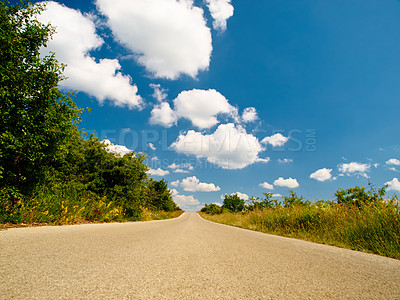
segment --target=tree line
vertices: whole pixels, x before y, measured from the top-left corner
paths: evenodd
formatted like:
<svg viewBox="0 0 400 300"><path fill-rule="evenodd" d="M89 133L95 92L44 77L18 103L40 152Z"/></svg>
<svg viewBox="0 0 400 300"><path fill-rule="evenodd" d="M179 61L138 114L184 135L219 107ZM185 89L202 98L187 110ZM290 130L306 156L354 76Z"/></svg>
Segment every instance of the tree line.
<svg viewBox="0 0 400 300"><path fill-rule="evenodd" d="M13 5L0 1L0 116L0 223L43 222L55 223L72 222L83 220L140 220L144 212L163 211L170 212L180 210L173 201L167 182L163 179L157 181L147 176L148 166L143 163L147 155L133 152L121 156L110 152L105 144L93 135L88 135L78 128L84 109L78 108L73 99L74 93L64 93L59 88L60 81L64 80L63 71L65 66L57 61L53 53L44 57L40 53L40 48L45 47L54 32L54 28L40 23L34 17L44 9L44 5L33 5L24 1L17 5Z"/></svg>

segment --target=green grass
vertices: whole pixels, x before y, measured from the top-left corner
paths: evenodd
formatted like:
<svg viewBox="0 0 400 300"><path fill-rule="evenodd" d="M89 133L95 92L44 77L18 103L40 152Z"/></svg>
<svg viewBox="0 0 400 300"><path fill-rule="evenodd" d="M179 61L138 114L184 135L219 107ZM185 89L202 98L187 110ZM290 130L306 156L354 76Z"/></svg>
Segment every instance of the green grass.
<svg viewBox="0 0 400 300"><path fill-rule="evenodd" d="M381 201L371 204L363 205L359 208L335 203L324 207L318 207L314 205L305 205L271 208L241 213L227 213L211 215L199 213L205 218L211 221L277 235L290 237L348 248L400 259L400 219L399 206Z"/></svg>

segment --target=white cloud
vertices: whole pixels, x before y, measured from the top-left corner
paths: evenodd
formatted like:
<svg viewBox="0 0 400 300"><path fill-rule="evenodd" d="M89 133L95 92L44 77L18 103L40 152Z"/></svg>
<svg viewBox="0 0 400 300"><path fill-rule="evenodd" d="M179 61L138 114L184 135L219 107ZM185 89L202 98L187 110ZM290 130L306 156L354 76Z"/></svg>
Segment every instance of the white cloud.
<svg viewBox="0 0 400 300"><path fill-rule="evenodd" d="M67 65L63 74L68 78L60 82L60 86L67 89L82 91L94 97L102 104L105 100L111 100L117 106L127 106L130 108L141 108L142 100L138 93L137 86L131 83L131 76L120 74L121 65L117 59L100 59L98 63L94 58L89 55L90 51L100 48L104 44L104 40L97 35L95 25L90 16L84 15L79 11L64 6L53 1L45 2L47 9L40 14L36 19L45 24L51 23L56 28L56 32L48 43L48 47L41 50L43 55L47 54L51 51L55 53L58 61Z"/></svg>
<svg viewBox="0 0 400 300"><path fill-rule="evenodd" d="M288 164L293 162L293 159L283 158L285 159L278 159L278 162L282 164Z"/></svg>
<svg viewBox="0 0 400 300"><path fill-rule="evenodd" d="M161 88L161 85L159 84L155 84L151 83L149 86L154 90L152 97L158 101L158 102L162 102L167 98L167 94L165 89Z"/></svg>
<svg viewBox="0 0 400 300"><path fill-rule="evenodd" d="M236 120L237 118L237 108L233 107L224 96L214 89L205 90L193 89L194 90L182 91L173 101L174 105L173 110L168 102L162 102L154 106L154 107L151 113L150 123L161 125L165 127L170 127L175 124L178 120L183 118L188 120L195 126L200 129L205 129L213 127L219 123L218 116L223 115L229 116Z"/></svg>
<svg viewBox="0 0 400 300"><path fill-rule="evenodd" d="M185 211L194 212L198 211L201 207L200 206L200 202L192 196L193 195L188 196L177 194L173 195L172 196L174 201L179 207Z"/></svg>
<svg viewBox="0 0 400 300"><path fill-rule="evenodd" d="M282 195L278 193L274 194L273 193L272 197L282 197Z"/></svg>
<svg viewBox="0 0 400 300"><path fill-rule="evenodd" d="M386 162L387 165L393 165L400 166L400 160L392 158L393 159L390 159L387 161Z"/></svg>
<svg viewBox="0 0 400 300"><path fill-rule="evenodd" d="M233 193L230 195L235 195L235 194L240 198L246 201L250 198L249 197L247 194L239 192L235 192L237 193Z"/></svg>
<svg viewBox="0 0 400 300"><path fill-rule="evenodd" d="M399 191L400 193L400 183L398 179L398 178L394 177L392 181L389 181L384 184L389 186L388 187L387 189L390 190Z"/></svg>
<svg viewBox="0 0 400 300"><path fill-rule="evenodd" d="M249 108L245 108L242 114L242 122L247 123L253 122L257 120L258 118L257 112L255 108L253 107L247 107Z"/></svg>
<svg viewBox="0 0 400 300"><path fill-rule="evenodd" d="M176 152L190 155L194 155L199 158L205 157L209 162L214 163L225 169L241 169L260 160L258 154L264 150L256 137L251 134L247 134L246 130L242 127L229 123L229 124L220 124L214 133L208 135L192 130L180 135L176 141L171 146Z"/></svg>
<svg viewBox="0 0 400 300"><path fill-rule="evenodd" d="M191 171L195 168L189 163L184 163L178 164L174 163L170 165L167 167L174 170L174 173L191 173L188 171Z"/></svg>
<svg viewBox="0 0 400 300"><path fill-rule="evenodd" d="M179 185L179 180L177 180L170 183L170 184L175 187L178 187Z"/></svg>
<svg viewBox="0 0 400 300"><path fill-rule="evenodd" d="M296 179L291 178L285 179L281 177L278 178L278 179L274 181L274 185L276 186L292 188L296 188L299 187L299 184Z"/></svg>
<svg viewBox="0 0 400 300"><path fill-rule="evenodd" d="M186 74L195 78L199 71L208 69L212 50L212 42L211 33L203 16L203 9L193 6L193 1L189 0L178 1L174 0L96 0L97 7L108 19L108 24L117 40L131 50L135 55L135 60L155 76L170 79L176 79L182 74Z"/></svg>
<svg viewBox="0 0 400 300"><path fill-rule="evenodd" d="M121 145L115 145L108 140L109 139L105 139L102 141L106 146L106 150L109 152L123 156L128 153L133 152L125 146Z"/></svg>
<svg viewBox="0 0 400 300"><path fill-rule="evenodd" d="M261 143L266 144L270 144L274 147L279 147L284 145L289 139L290 138L283 136L280 132L269 137L265 137L261 142Z"/></svg>
<svg viewBox="0 0 400 300"><path fill-rule="evenodd" d="M273 188L273 185L272 185L267 182L262 182L264 183L260 183L259 186L264 188L267 189L273 190L274 186Z"/></svg>
<svg viewBox="0 0 400 300"><path fill-rule="evenodd" d="M177 173L191 173L187 170L181 169L176 169L172 172Z"/></svg>
<svg viewBox="0 0 400 300"><path fill-rule="evenodd" d="M150 169L146 172L150 175L157 176L164 176L169 174L171 173L167 170L163 170L160 168L156 168L158 169Z"/></svg>
<svg viewBox="0 0 400 300"><path fill-rule="evenodd" d="M174 196L179 194L177 190L175 189L170 189L171 195Z"/></svg>
<svg viewBox="0 0 400 300"><path fill-rule="evenodd" d="M364 177L368 178L368 175L365 173L368 172L371 166L368 164L364 164L356 162L352 162L350 163L345 163L341 164L338 166L339 170L341 173L349 176L352 175L360 175Z"/></svg>
<svg viewBox="0 0 400 300"><path fill-rule="evenodd" d="M332 174L331 173L332 169L323 168L321 169L320 169L311 174L310 175L309 177L318 181L322 181L321 182L328 180L332 178Z"/></svg>
<svg viewBox="0 0 400 300"><path fill-rule="evenodd" d="M174 101L174 109L178 118L185 118L191 121L193 125L200 129L210 128L219 123L217 119L217 114L234 114L237 110L235 107L231 106L225 97L214 89L204 90L195 89L181 92Z"/></svg>
<svg viewBox="0 0 400 300"><path fill-rule="evenodd" d="M232 16L234 12L234 8L231 4L231 0L204 0L204 1L207 5L214 20L213 23L213 29L221 31L225 31L227 27L227 19L228 19Z"/></svg>
<svg viewBox="0 0 400 300"><path fill-rule="evenodd" d="M200 180L195 176L191 176L193 177L188 177L184 179L181 181L176 181L171 183L171 185L175 186L179 186L183 188L186 191L197 192L201 191L202 192L208 192L219 191L220 187L212 183L206 183L200 182Z"/></svg>
<svg viewBox="0 0 400 300"><path fill-rule="evenodd" d="M221 207L223 206L221 205L224 205L219 202L213 202L215 203L211 203L217 205Z"/></svg>
<svg viewBox="0 0 400 300"><path fill-rule="evenodd" d="M156 148L153 143L148 143L149 148L154 151L156 150Z"/></svg>
<svg viewBox="0 0 400 300"><path fill-rule="evenodd" d="M155 106L151 112L151 116L149 122L154 125L161 125L168 128L174 125L177 121L177 117L175 113L171 108L168 102L163 102Z"/></svg>

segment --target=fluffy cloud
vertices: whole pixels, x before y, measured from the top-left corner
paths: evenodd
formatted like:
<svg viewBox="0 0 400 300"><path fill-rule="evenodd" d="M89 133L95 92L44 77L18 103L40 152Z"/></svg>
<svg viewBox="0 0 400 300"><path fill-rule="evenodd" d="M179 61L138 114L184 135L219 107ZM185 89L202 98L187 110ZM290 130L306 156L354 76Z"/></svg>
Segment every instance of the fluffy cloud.
<svg viewBox="0 0 400 300"><path fill-rule="evenodd" d="M219 125L215 132L209 135L191 130L184 134L181 134L175 142L171 146L176 152L190 155L194 155L199 158L205 157L210 162L218 165L225 169L241 169L258 161L268 161L268 159L259 159L258 154L264 150L256 137L247 133L243 127L230 123Z"/></svg>
<svg viewBox="0 0 400 300"><path fill-rule="evenodd" d="M174 201L179 207L185 211L195 212L199 210L201 208L200 206L200 202L191 195L189 196L181 195L175 190L172 191L176 192L172 194L172 197Z"/></svg>
<svg viewBox="0 0 400 300"><path fill-rule="evenodd" d="M264 183L260 183L259 186L264 188L267 189L273 190L274 186L273 188L273 185L272 185L267 182L262 182Z"/></svg>
<svg viewBox="0 0 400 300"><path fill-rule="evenodd" d="M132 51L137 62L142 65L155 76L174 80L184 73L195 78L200 70L204 70L209 67L212 45L211 33L203 16L203 9L193 6L193 1L189 0L178 1L174 0L96 0L97 7L108 19L107 23L117 40Z"/></svg>
<svg viewBox="0 0 400 300"><path fill-rule="evenodd" d="M127 75L122 75L119 71L122 68L117 59L100 59L98 63L94 58L89 55L90 51L100 48L104 42L96 33L95 25L89 16L82 15L79 11L65 7L65 6L52 1L46 2L47 9L38 16L38 20L45 24L51 23L56 29L56 33L48 43L48 47L42 49L42 54L45 55L51 51L56 53L57 60L67 65L63 74L68 78L60 83L61 87L68 89L81 91L93 96L101 103L105 100L111 100L116 106L127 106L130 108L140 108L142 103L141 97L137 94L138 90L136 86L131 83L131 78Z"/></svg>
<svg viewBox="0 0 400 300"><path fill-rule="evenodd" d="M364 164L356 162L352 162L350 163L344 163L339 165L338 167L340 172L344 175L349 175L347 176L354 175L360 175L364 177L368 178L368 175L365 173L368 172L371 166L368 164Z"/></svg>
<svg viewBox="0 0 400 300"><path fill-rule="evenodd" d="M386 162L387 165L391 165L400 166L400 160L396 159L392 158L394 159L390 159L387 161Z"/></svg>
<svg viewBox="0 0 400 300"><path fill-rule="evenodd" d="M171 108L168 102L163 102L155 106L151 112L151 116L149 122L154 125L161 125L168 128L174 125L177 121L177 117L175 113Z"/></svg>
<svg viewBox="0 0 400 300"><path fill-rule="evenodd" d="M264 144L270 144L274 147L279 147L284 145L289 139L290 138L283 136L280 132L269 137L265 137L261 142Z"/></svg>
<svg viewBox="0 0 400 300"><path fill-rule="evenodd" d="M240 198L246 201L250 198L249 197L247 194L239 192L235 192L237 193L233 193L230 195L235 195L235 194Z"/></svg>
<svg viewBox="0 0 400 300"><path fill-rule="evenodd" d="M278 193L274 194L273 193L272 197L282 197L282 195Z"/></svg>
<svg viewBox="0 0 400 300"><path fill-rule="evenodd" d="M167 92L166 90L162 88L160 84L153 84L153 83L149 85L153 90L154 91L152 96L153 96L154 100L155 99L159 102L163 102L163 100L165 100L167 96Z"/></svg>
<svg viewBox="0 0 400 300"><path fill-rule="evenodd" d="M247 107L249 108L245 108L242 114L242 122L246 123L250 123L255 121L258 119L258 115L256 109L253 107Z"/></svg>
<svg viewBox="0 0 400 300"><path fill-rule="evenodd" d="M204 0L208 7L212 17L214 19L213 24L213 29L221 31L225 31L227 26L227 19L228 19L232 16L234 12L234 8L231 4L231 0Z"/></svg>
<svg viewBox="0 0 400 300"><path fill-rule="evenodd" d="M310 175L309 177L318 181L322 181L321 182L328 180L332 178L332 174L331 173L332 169L323 168L321 169L320 169L311 174Z"/></svg>
<svg viewBox="0 0 400 300"><path fill-rule="evenodd" d="M133 152L125 146L121 145L115 145L112 143L107 139L106 139L102 141L106 146L106 150L109 152L123 156L128 153Z"/></svg>
<svg viewBox="0 0 400 300"><path fill-rule="evenodd" d="M153 143L148 143L149 148L154 151L156 150L156 148Z"/></svg>
<svg viewBox="0 0 400 300"><path fill-rule="evenodd" d="M392 181L389 181L384 184L389 186L388 187L387 189L390 190L399 191L400 193L400 183L398 179L398 178L394 177Z"/></svg>
<svg viewBox="0 0 400 300"><path fill-rule="evenodd" d="M299 184L296 179L291 178L285 179L281 177L278 178L278 179L274 181L274 185L276 186L292 188L296 188L299 187Z"/></svg>
<svg viewBox="0 0 400 300"><path fill-rule="evenodd" d="M158 169L150 169L146 172L150 175L157 176L164 176L169 174L171 173L167 170L163 170L160 168L156 168Z"/></svg>
<svg viewBox="0 0 400 300"><path fill-rule="evenodd" d="M195 89L181 92L173 102L174 104L174 108L173 110L167 102L163 102L155 106L151 114L150 124L158 124L166 127L170 127L176 123L178 119L183 118L190 120L193 125L200 129L210 128L219 123L217 116L223 114L234 116L237 114L237 109L229 104L228 100L220 93L213 89L205 90Z"/></svg>
<svg viewBox="0 0 400 300"><path fill-rule="evenodd" d="M195 176L191 176L193 177L188 177L184 179L181 181L175 181L170 184L173 184L173 186L178 186L182 187L185 191L197 192L201 191L202 192L208 192L219 191L220 187L216 186L212 183L206 183L200 182L200 180Z"/></svg>
<svg viewBox="0 0 400 300"><path fill-rule="evenodd" d="M174 101L174 109L178 117L187 119L191 121L193 125L200 129L209 128L219 123L216 117L219 114L231 114L237 111L237 109L230 105L227 99L220 93L213 89L205 90L193 89L193 90L181 92Z"/></svg>

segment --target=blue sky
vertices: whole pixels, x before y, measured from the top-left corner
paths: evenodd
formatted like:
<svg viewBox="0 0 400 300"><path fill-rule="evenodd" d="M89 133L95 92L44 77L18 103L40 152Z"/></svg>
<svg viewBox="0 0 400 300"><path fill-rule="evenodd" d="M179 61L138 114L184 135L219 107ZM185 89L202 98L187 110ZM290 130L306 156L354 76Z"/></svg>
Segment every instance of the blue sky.
<svg viewBox="0 0 400 300"><path fill-rule="evenodd" d="M83 114L82 128L114 144L113 151L133 150L148 153L152 176L157 179L165 178L173 190L175 201L186 210L196 210L205 203L222 202L221 195L239 192L241 196L261 196L265 191L286 196L290 188L310 200L331 199L338 188L348 188L357 185L367 186L369 180L378 187L389 183L389 194L400 191L400 134L400 2L393 0L321 0L311 1L289 0L255 0L251 1L221 0L94 0L49 2L40 20L55 25L57 32L46 51L54 51L59 61L67 64L65 75L69 78L61 84L62 89L78 91L75 100L80 107L90 107L92 112Z"/></svg>

